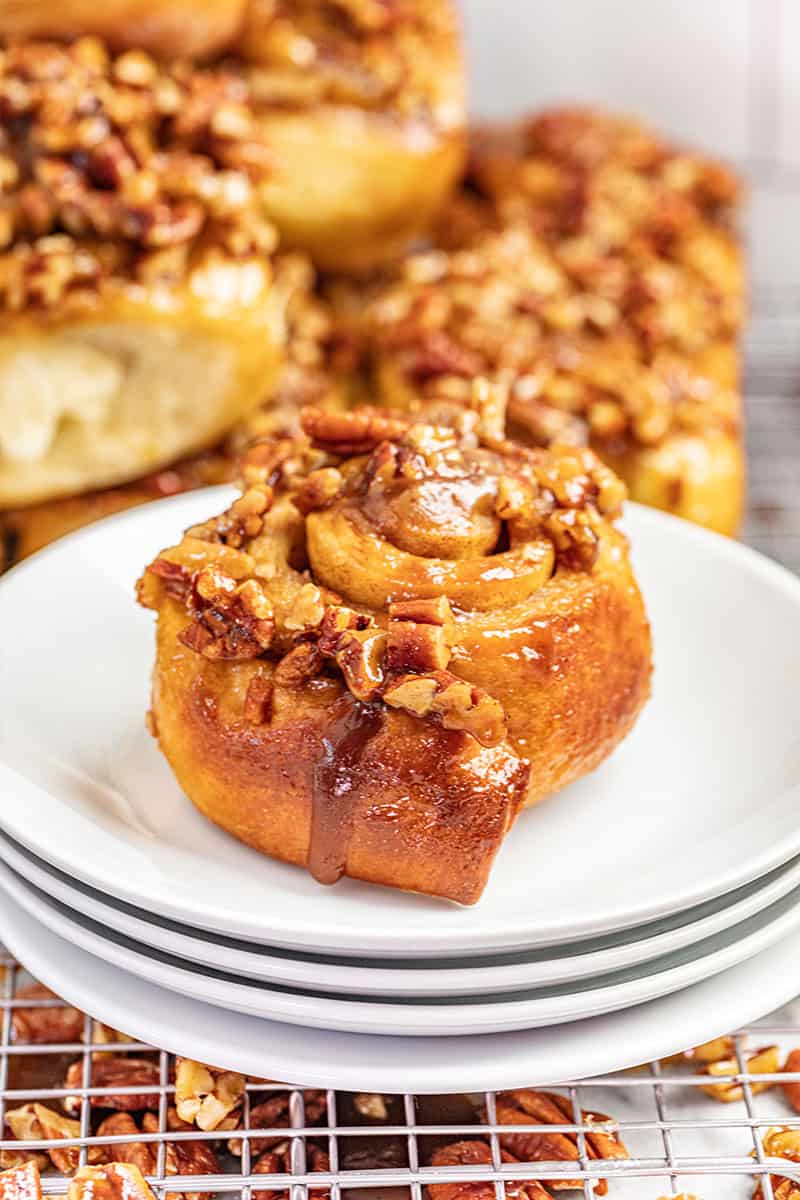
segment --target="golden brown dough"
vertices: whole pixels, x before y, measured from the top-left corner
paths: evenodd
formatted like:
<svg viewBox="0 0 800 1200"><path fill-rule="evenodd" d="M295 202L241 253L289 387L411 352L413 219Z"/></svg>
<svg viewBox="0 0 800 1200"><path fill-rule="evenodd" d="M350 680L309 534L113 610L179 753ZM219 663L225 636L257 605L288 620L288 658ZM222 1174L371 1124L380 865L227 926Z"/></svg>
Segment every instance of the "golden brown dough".
<svg viewBox="0 0 800 1200"><path fill-rule="evenodd" d="M306 866L324 883L344 875L473 903L482 892L495 854L521 806L534 803L598 765L629 730L649 692L650 633L623 539L613 526L625 489L589 450L527 451L483 433L476 413L463 411L457 426L417 424L364 409L343 415L310 410L303 417L307 437L262 443L244 459L244 495L221 517L189 530L181 544L157 556L140 581L140 601L160 614L151 711L159 742L187 796L213 821L266 854Z"/></svg>
<svg viewBox="0 0 800 1200"><path fill-rule="evenodd" d="M438 245L400 262L378 287L367 321L378 392L389 405L418 412L433 401L469 398L472 376L481 371L510 387L508 433L532 444L586 440L627 481L632 497L732 535L738 528L743 504L744 464L737 340L744 306L741 255L730 228L737 192L735 180L719 165L675 151L633 122L570 109L477 137L469 187L442 220Z"/></svg>
<svg viewBox="0 0 800 1200"><path fill-rule="evenodd" d="M144 50L163 57L208 57L225 48L239 31L243 20L246 0L98 0L0 0L0 37L67 39L83 35L92 35L102 38L115 50L134 49Z"/></svg>
<svg viewBox="0 0 800 1200"><path fill-rule="evenodd" d="M85 38L69 46L29 41L8 48L0 63L0 164L5 192L0 229L0 505L11 506L121 483L210 445L264 399L277 379L285 340L287 294L273 268L276 230L264 220L255 190L270 168L264 137L249 115L247 89L242 77L222 70L162 67L139 51L110 57L97 40Z"/></svg>
<svg viewBox="0 0 800 1200"><path fill-rule="evenodd" d="M465 156L464 67L455 8L448 0L253 0L237 50L250 64L250 81L262 126L275 155L275 170L262 186L262 198L285 243L307 251L324 268L359 272L395 255L430 224L461 173Z"/></svg>

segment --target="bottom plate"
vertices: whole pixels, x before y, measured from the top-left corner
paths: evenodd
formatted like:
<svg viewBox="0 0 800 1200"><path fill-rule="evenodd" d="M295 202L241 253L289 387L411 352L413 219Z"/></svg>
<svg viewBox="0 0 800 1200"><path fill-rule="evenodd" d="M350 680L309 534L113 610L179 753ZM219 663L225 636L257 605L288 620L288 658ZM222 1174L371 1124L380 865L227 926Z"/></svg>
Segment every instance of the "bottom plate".
<svg viewBox="0 0 800 1200"><path fill-rule="evenodd" d="M71 910L22 879L5 864L0 864L0 895L5 892L43 924L78 947L146 981L226 1010L253 1016L348 1033L424 1037L488 1034L535 1028L623 1009L660 997L710 977L770 946L800 924L800 888L769 907L765 912L695 946L625 971L613 972L573 984L526 990L500 996L473 995L447 998L343 996L322 992L276 987L191 964L113 932Z"/></svg>
<svg viewBox="0 0 800 1200"><path fill-rule="evenodd" d="M393 1090L435 1093L535 1086L608 1073L672 1054L751 1022L787 1002L800 991L800 930L745 963L668 997L615 1014L528 1031L471 1037L395 1038L327 1032L229 1013L221 1020L219 1008L185 998L145 982L82 951L46 929L7 897L0 906L0 938L30 971L69 1002L143 1042L233 1070L278 1079L301 1086L332 1087L355 1091L385 1091L390 1080Z"/></svg>

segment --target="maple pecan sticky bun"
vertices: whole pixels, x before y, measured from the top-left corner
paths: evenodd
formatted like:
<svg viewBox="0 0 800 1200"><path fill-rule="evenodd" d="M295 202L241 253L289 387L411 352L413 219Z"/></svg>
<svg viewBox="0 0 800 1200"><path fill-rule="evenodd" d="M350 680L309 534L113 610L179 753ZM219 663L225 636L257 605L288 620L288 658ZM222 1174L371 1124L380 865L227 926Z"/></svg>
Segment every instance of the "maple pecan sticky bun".
<svg viewBox="0 0 800 1200"><path fill-rule="evenodd" d="M267 437L299 432L300 411L305 404L338 410L350 404L357 377L355 372L359 351L348 330L340 330L328 304L313 292L313 272L303 255L278 255L274 264L276 283L287 296L287 337L285 356L275 388L260 407L238 422L216 446L121 485L0 511L0 572L65 534L120 511L205 486L231 482L236 478L238 460L250 445Z"/></svg>
<svg viewBox="0 0 800 1200"><path fill-rule="evenodd" d="M202 812L226 830L268 855L305 866L322 883L348 876L472 904L480 897L496 852L519 812L597 766L630 729L649 693L651 657L649 628L622 535L614 528L625 487L587 448L524 449L482 432L479 414L464 409L455 425L430 425L365 409L333 414L310 409L303 416L304 437L261 443L243 461L243 495L221 516L188 530L182 542L158 555L139 580L139 600L159 613L152 701L153 730L184 791Z"/></svg>
<svg viewBox="0 0 800 1200"><path fill-rule="evenodd" d="M262 400L279 368L285 339L285 295L273 271L274 228L264 219L255 189L268 170L269 153L262 133L249 116L247 87L241 77L222 70L163 66L139 51L111 56L96 39L83 38L68 46L34 41L10 44L0 55L0 308L0 505L7 507L124 482L210 445Z"/></svg>
<svg viewBox="0 0 800 1200"><path fill-rule="evenodd" d="M531 444L547 444L550 440L588 442L627 483L632 497L728 534L736 533L742 512L745 473L737 344L744 306L741 256L731 229L737 181L720 165L675 151L634 123L586 112L554 112L477 139L469 184L446 215L435 250L410 256L381 283L368 320L378 387L388 403L407 409L424 407L433 398L468 395L475 372L484 372L510 385L508 433Z"/></svg>
<svg viewBox="0 0 800 1200"><path fill-rule="evenodd" d="M275 222L285 243L307 251L322 268L359 272L391 257L427 228L462 172L465 156L464 64L455 5L449 0L251 0L236 51L245 61L260 121L275 155L275 169L261 189L269 217Z"/></svg>

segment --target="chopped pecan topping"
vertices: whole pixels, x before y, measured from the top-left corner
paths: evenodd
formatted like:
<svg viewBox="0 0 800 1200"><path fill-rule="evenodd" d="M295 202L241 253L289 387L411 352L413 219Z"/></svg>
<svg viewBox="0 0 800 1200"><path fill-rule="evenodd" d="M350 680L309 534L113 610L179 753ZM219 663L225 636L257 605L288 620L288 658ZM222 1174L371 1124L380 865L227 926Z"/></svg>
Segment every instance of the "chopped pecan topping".
<svg viewBox="0 0 800 1200"><path fill-rule="evenodd" d="M347 630L340 635L334 657L349 690L357 700L368 702L376 698L385 679L384 665L387 649L387 635L381 630L374 628L362 630Z"/></svg>
<svg viewBox="0 0 800 1200"><path fill-rule="evenodd" d="M41 1183L39 1175L39 1167L35 1161L30 1161L24 1164L0 1172L0 1200L41 1200Z"/></svg>
<svg viewBox="0 0 800 1200"><path fill-rule="evenodd" d="M500 1144L522 1161L555 1161L578 1162L580 1158L576 1133L549 1132L546 1127L550 1125L568 1125L576 1122L570 1100L558 1094L528 1089L518 1090L498 1096L496 1112L498 1124L519 1125L531 1124L538 1127L530 1132L500 1134ZM617 1133L599 1127L611 1123L610 1118L601 1113L582 1111L581 1122L584 1127L587 1154L590 1159L617 1159L630 1157ZM583 1184L560 1179L549 1186L580 1188ZM595 1185L596 1195L607 1195L607 1182L599 1179Z"/></svg>
<svg viewBox="0 0 800 1200"><path fill-rule="evenodd" d="M444 596L436 600L415 600L390 604L386 661L389 670L398 673L443 671L448 665L451 655L450 646L454 629L453 615L449 603Z"/></svg>
<svg viewBox="0 0 800 1200"><path fill-rule="evenodd" d="M177 1061L175 1096L177 1114L184 1121L195 1124L203 1131L214 1130L232 1112L241 1105L244 1094L245 1082L244 1076L205 1065L180 1057Z"/></svg>
<svg viewBox="0 0 800 1200"><path fill-rule="evenodd" d="M83 1034L85 1022L85 1015L75 1008L66 1004L43 984L37 982L17 990L15 1001L59 1002L30 1008L22 1007L12 1009L11 1024L12 1039L17 1043L58 1044L79 1042Z"/></svg>
<svg viewBox="0 0 800 1200"><path fill-rule="evenodd" d="M115 1057L98 1057L93 1061L91 1069L91 1088L141 1088L138 1092L118 1094L110 1093L90 1097L90 1104L95 1107L125 1111L135 1111L147 1108L158 1108L159 1100L158 1093L145 1091L147 1087L159 1085L159 1066L148 1060L126 1055ZM77 1060L68 1067L64 1083L66 1089L83 1087L83 1060ZM80 1116L81 1100L78 1095L66 1097L63 1102L65 1112L71 1116Z"/></svg>
<svg viewBox="0 0 800 1200"><path fill-rule="evenodd" d="M210 659L245 659L257 657L270 647L274 630L272 607L260 583L255 578L239 583L219 569L210 567L201 570L195 577L188 610L195 614L195 620L179 634L180 640L191 649Z"/></svg>
<svg viewBox="0 0 800 1200"><path fill-rule="evenodd" d="M794 1163L800 1163L800 1129L782 1126L774 1126L766 1129L762 1138L763 1153L771 1158L782 1158ZM800 1183L777 1174L770 1177L774 1200L800 1200ZM764 1200L764 1189L759 1180L753 1193L753 1200Z"/></svg>
<svg viewBox="0 0 800 1200"><path fill-rule="evenodd" d="M140 280L181 278L188 268L187 249L202 237L204 247L216 246L230 256L269 252L276 246L275 232L261 216L255 185L269 174L269 155L261 126L251 112L249 87L241 71L158 64L138 51L111 58L99 41L84 37L67 46L43 41L20 42L7 47L0 63L0 161L5 203L0 229L1 244L14 247L0 257L0 296L7 307L52 306L67 297L76 303L90 303L107 276L114 274Z"/></svg>
<svg viewBox="0 0 800 1200"><path fill-rule="evenodd" d="M113 1162L100 1166L86 1166L77 1171L70 1181L67 1192L67 1200L156 1200L138 1165L126 1162Z"/></svg>
<svg viewBox="0 0 800 1200"><path fill-rule="evenodd" d="M255 725L267 723L271 719L274 688L272 680L256 673L249 683L246 694L243 713L245 720Z"/></svg>
<svg viewBox="0 0 800 1200"><path fill-rule="evenodd" d="M318 645L310 642L301 642L292 649L280 660L276 666L273 679L275 685L289 688L299 686L318 676L324 660Z"/></svg>
<svg viewBox="0 0 800 1200"><path fill-rule="evenodd" d="M453 1143L436 1149L431 1158L431 1165L436 1167L471 1166L493 1167L491 1148L483 1141L471 1140ZM496 1193L494 1182L488 1181L475 1181L466 1180L453 1183L439 1184L429 1184L427 1190L431 1200L494 1200ZM516 1182L506 1181L507 1192L520 1200L552 1200L550 1192L536 1179ZM500 1160L504 1163L514 1163L519 1161L512 1153L502 1148Z"/></svg>
<svg viewBox="0 0 800 1200"><path fill-rule="evenodd" d="M289 1142L285 1141L273 1148L263 1151L253 1165L252 1171L253 1175L267 1175L288 1174L291 1170L291 1150ZM310 1173L328 1173L330 1169L329 1155L320 1147L310 1143L306 1145L306 1170ZM253 1189L253 1200L268 1200L272 1197L277 1196L284 1200L289 1196L287 1191L270 1191ZM313 1200L327 1200L330 1194L330 1188L325 1187L309 1188L309 1197Z"/></svg>
<svg viewBox="0 0 800 1200"><path fill-rule="evenodd" d="M283 626L286 630L295 632L318 628L321 624L325 615L327 606L325 597L320 588L313 584L309 583L303 585L291 604L290 610L284 617Z"/></svg>
<svg viewBox="0 0 800 1200"><path fill-rule="evenodd" d="M334 467L319 468L307 476L301 483L293 497L293 503L303 515L328 506L336 499L339 494L343 481L341 473Z"/></svg>
<svg viewBox="0 0 800 1200"><path fill-rule="evenodd" d="M483 691L447 671L437 671L424 675L402 675L391 680L384 690L383 698L390 707L400 708L418 717L437 716L445 728L469 733L484 746L495 746L504 740L506 732L505 714L500 704Z"/></svg>
<svg viewBox="0 0 800 1200"><path fill-rule="evenodd" d="M755 1074L776 1074L781 1070L778 1046L771 1045L759 1049L747 1055L744 1061L744 1071L746 1075ZM742 1082L733 1081L704 1085L702 1090L716 1100L727 1103L741 1100L744 1094ZM703 1073L712 1077L723 1076L736 1076L741 1074L738 1059L734 1056L708 1063ZM773 1082L748 1082L751 1093L756 1094L775 1086Z"/></svg>
<svg viewBox="0 0 800 1200"><path fill-rule="evenodd" d="M251 541L262 532L264 515L269 511L273 501L273 489L268 483L260 482L249 486L222 515L203 525L194 527L188 531L188 535L211 541L216 541L235 549L240 549L247 542Z"/></svg>

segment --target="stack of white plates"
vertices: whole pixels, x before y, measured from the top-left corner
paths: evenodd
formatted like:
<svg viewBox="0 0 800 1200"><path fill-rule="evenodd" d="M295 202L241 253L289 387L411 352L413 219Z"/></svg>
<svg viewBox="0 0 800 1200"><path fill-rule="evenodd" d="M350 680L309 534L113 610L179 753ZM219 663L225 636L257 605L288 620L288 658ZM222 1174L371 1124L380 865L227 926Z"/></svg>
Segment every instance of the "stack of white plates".
<svg viewBox="0 0 800 1200"><path fill-rule="evenodd" d="M102 961L111 993L134 978L142 1010L138 1036L158 1003L162 1025L175 1010L174 1037L159 1031L162 1044L187 1052L186 1004L247 1015L270 1041L276 1028L333 1031L370 1043L373 1057L428 1044L428 1060L441 1061L448 1039L494 1045L496 1062L508 1031L548 1031L551 1047L607 1014L618 1030L610 1058L554 1072L551 1052L525 1061L523 1079L616 1067L663 1052L665 1013L672 1013L672 1049L722 1030L786 999L800 982L784 972L780 996L760 988L757 1000L741 966L800 939L800 755L796 700L800 678L800 582L747 550L671 518L632 506L628 522L636 566L654 626L657 678L653 698L631 738L597 773L521 817L501 852L483 900L471 910L346 880L324 890L302 871L257 855L205 821L185 799L144 727L153 636L150 617L132 604L132 581L155 551L220 503L222 497L199 493L120 516L66 539L10 574L0 585L0 621L5 632L0 724L0 885L6 897L0 930L15 951L47 943L53 984L74 1000ZM698 997L722 980L740 996L741 1015L724 1005L687 1029L674 1014L698 1012ZM662 1041L618 1036L640 1022ZM329 1033L329 1057L343 1049Z"/></svg>

